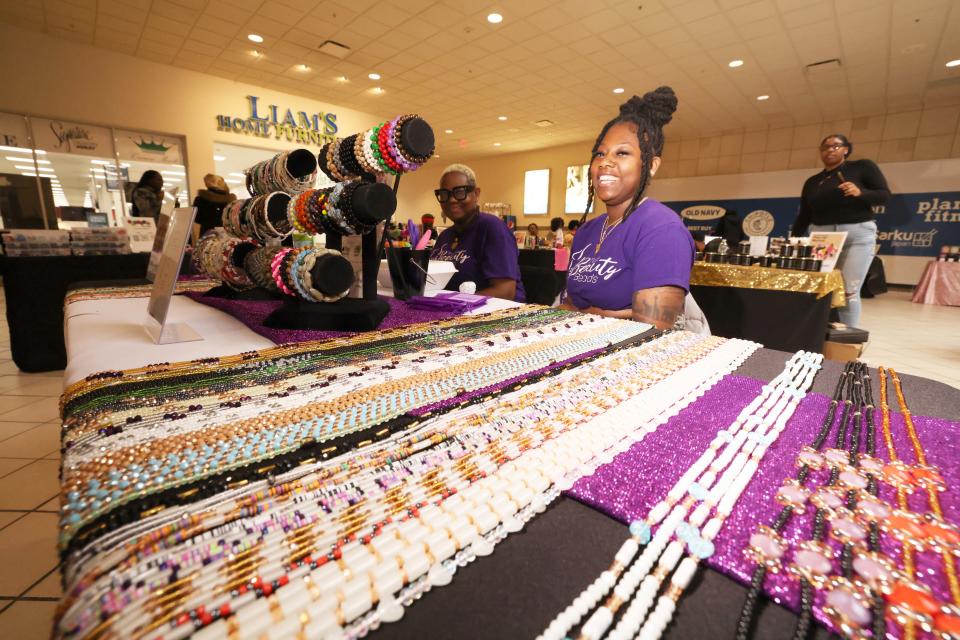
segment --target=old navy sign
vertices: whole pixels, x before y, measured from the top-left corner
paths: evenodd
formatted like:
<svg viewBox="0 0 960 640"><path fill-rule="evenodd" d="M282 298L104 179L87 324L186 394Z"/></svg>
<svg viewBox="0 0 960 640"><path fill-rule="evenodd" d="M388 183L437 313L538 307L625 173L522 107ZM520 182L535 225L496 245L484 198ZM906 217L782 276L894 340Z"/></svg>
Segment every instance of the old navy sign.
<svg viewBox="0 0 960 640"><path fill-rule="evenodd" d="M880 255L937 256L942 245L960 245L960 192L894 193L885 205L874 208L878 230L877 244ZM753 211L761 210L771 213L775 222L771 235L786 236L797 215L800 202L798 197L778 198L726 199L690 201L669 201L663 203L678 212L686 211L684 222L691 231L710 232L718 221L704 212L716 212L714 208L735 209L742 220Z"/></svg>
<svg viewBox="0 0 960 640"><path fill-rule="evenodd" d="M288 107L284 112L275 104L265 105L259 104L259 96L246 96L251 114L246 118L227 115L216 116L218 130L264 137L285 138L289 141L297 143L322 145L332 141L338 130L336 113L310 113L303 111L294 111Z"/></svg>

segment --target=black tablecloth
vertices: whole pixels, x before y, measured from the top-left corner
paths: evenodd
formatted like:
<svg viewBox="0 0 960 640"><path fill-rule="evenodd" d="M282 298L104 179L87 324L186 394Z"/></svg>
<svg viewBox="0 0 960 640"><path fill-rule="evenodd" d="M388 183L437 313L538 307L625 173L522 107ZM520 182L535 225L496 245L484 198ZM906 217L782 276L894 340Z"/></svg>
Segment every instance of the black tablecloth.
<svg viewBox="0 0 960 640"><path fill-rule="evenodd" d="M64 297L69 284L81 281L112 279L142 279L145 275L150 253L135 253L125 255L103 256L23 257L3 257L0 262L6 301L6 312L9 329L12 358L19 369L26 372L37 372L64 369L66 364L63 324Z"/></svg>
<svg viewBox="0 0 960 640"><path fill-rule="evenodd" d="M690 292L706 316L713 334L725 337L747 339L763 344L766 348L788 351L807 350L821 353L824 344L830 312L831 296L827 295L817 299L816 294L784 291L693 285Z"/></svg>
<svg viewBox="0 0 960 640"><path fill-rule="evenodd" d="M561 497L544 513L533 519L522 532L511 535L497 546L493 554L458 570L451 585L433 590L409 608L401 622L384 625L370 637L375 639L444 638L496 639L533 638L607 567L628 534L626 526L574 500ZM738 583L712 570L702 570L679 604L674 620L663 637L688 640L733 638L746 589ZM901 376L904 391L913 414L955 419L960 415L960 391L939 383L911 376ZM762 609L755 638L788 639L793 633L796 615L772 603ZM781 371L789 354L763 349L751 357L735 373L768 381ZM830 396L843 364L826 360L814 383L812 391ZM818 628L814 638L827 638L825 631Z"/></svg>

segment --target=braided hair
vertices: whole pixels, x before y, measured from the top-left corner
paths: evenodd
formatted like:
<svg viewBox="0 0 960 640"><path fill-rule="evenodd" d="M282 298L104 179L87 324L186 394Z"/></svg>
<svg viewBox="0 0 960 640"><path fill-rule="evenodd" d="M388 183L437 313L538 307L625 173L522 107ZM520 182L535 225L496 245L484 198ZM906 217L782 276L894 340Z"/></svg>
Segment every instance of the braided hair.
<svg viewBox="0 0 960 640"><path fill-rule="evenodd" d="M638 206L643 197L650 180L650 172L653 158L661 155L664 144L663 127L670 122L677 107L677 99L672 87L663 86L640 97L635 95L620 106L618 116L605 124L595 142L591 152L591 163L598 148L611 127L620 123L629 123L637 126L637 133L642 162L640 181L637 192L626 211L625 218ZM581 225L591 210L595 195L592 178L588 188L588 199L585 211L581 219Z"/></svg>

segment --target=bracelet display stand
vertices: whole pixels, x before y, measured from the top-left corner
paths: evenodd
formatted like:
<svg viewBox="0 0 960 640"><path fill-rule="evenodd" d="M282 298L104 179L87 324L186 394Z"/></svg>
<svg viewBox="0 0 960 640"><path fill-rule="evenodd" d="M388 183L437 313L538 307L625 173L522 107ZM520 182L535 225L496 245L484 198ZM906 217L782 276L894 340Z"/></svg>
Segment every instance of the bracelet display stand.
<svg viewBox="0 0 960 640"><path fill-rule="evenodd" d="M376 257L375 231L362 235L363 285L363 299L343 298L335 302L321 303L309 302L298 298L286 297L281 307L266 318L264 325L275 328L341 331L368 331L376 329L390 311L389 303L377 298L376 277L379 261ZM354 213L360 218L373 223L378 223L391 218L397 203L394 189L379 183L366 183L359 186L353 194L351 202ZM342 247L342 235L328 232L326 236L326 248L340 251ZM321 270L321 264L316 264L312 273L314 284L329 278ZM340 291L350 287L353 281L351 268L351 279ZM372 283L368 277L372 272Z"/></svg>
<svg viewBox="0 0 960 640"><path fill-rule="evenodd" d="M255 197L224 210L223 225L227 235L224 239L211 238L196 261L227 284L206 293L232 299L255 300L283 299L283 304L263 322L273 328L349 331L375 330L390 311L390 304L377 298L377 277L389 225L396 208L400 174L417 169L431 157L436 143L432 129L421 117L410 114L397 117L367 131L329 142L317 156L305 149L282 152L247 169L247 189ZM253 255L260 243L280 238L286 246L292 229L307 233L326 232L326 250L309 249L295 253L272 251L269 247ZM342 298L355 282L355 274L349 261L339 253L343 245L343 234L361 235L362 299ZM314 189L318 169L339 183L331 189ZM395 176L392 187L370 179L378 179L389 172ZM274 293L267 266L283 295ZM402 292L411 290L406 278L400 275ZM383 231L378 243L376 228L383 222ZM236 240L253 235L255 241ZM252 271L245 270L247 260Z"/></svg>

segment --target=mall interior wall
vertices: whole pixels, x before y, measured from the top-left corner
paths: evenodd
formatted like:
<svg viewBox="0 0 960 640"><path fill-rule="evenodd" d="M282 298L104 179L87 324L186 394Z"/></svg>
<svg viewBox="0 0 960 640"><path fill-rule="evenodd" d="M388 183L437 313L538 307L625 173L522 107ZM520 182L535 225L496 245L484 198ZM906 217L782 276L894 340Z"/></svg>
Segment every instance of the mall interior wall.
<svg viewBox="0 0 960 640"><path fill-rule="evenodd" d="M372 126L383 118L296 95L287 94L52 37L31 31L0 24L0 111L186 136L189 183L194 192L203 185L203 175L214 171L214 142L281 150L304 146L272 135L265 137L217 130L217 116L226 114L246 119L250 114L248 95L259 96L261 105L277 104L284 108L313 113L336 113L340 133L344 135Z"/></svg>

